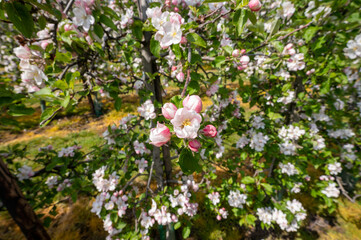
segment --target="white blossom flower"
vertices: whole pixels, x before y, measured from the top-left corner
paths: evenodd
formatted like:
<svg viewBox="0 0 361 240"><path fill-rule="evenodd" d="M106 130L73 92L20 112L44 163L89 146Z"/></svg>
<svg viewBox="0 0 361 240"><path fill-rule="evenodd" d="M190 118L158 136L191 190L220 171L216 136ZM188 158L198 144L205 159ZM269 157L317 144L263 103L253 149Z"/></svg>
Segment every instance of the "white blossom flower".
<svg viewBox="0 0 361 240"><path fill-rule="evenodd" d="M328 164L328 169L330 172L330 174L335 175L336 175L342 172L342 170L341 163L337 162L336 163L330 164Z"/></svg>
<svg viewBox="0 0 361 240"><path fill-rule="evenodd" d="M32 178L31 177L35 174L30 166L24 165L18 169L19 173L16 175L19 180L22 181L26 179Z"/></svg>
<svg viewBox="0 0 361 240"><path fill-rule="evenodd" d="M336 187L336 183L329 183L329 184L324 190L320 191L328 197L330 197L337 198L339 196L340 192L340 190Z"/></svg>
<svg viewBox="0 0 361 240"><path fill-rule="evenodd" d="M243 194L240 194L239 190L233 191L231 190L229 195L228 196L228 202L230 206L238 208L243 208L243 204L245 204L246 203L247 195Z"/></svg>
<svg viewBox="0 0 361 240"><path fill-rule="evenodd" d="M289 176L291 176L299 173L298 171L292 163L288 163L286 164L280 163L279 166L281 169L281 173L285 173Z"/></svg>
<svg viewBox="0 0 361 240"><path fill-rule="evenodd" d="M80 6L73 9L74 16L73 21L77 26L82 26L85 31L88 32L90 28L91 25L94 24L95 20L94 17L90 14L88 15L86 11L83 7Z"/></svg>
<svg viewBox="0 0 361 240"><path fill-rule="evenodd" d="M141 116L145 118L147 120L156 118L155 108L151 100L147 100L137 109Z"/></svg>

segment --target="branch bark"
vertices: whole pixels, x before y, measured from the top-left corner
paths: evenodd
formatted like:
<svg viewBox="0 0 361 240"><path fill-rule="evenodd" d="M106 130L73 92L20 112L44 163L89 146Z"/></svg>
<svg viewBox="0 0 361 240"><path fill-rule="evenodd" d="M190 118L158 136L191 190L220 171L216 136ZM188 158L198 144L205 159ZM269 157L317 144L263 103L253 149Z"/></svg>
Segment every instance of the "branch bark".
<svg viewBox="0 0 361 240"><path fill-rule="evenodd" d="M3 160L0 157L0 198L10 214L28 240L50 240L50 237L30 205L25 198L19 187L15 178L10 172Z"/></svg>

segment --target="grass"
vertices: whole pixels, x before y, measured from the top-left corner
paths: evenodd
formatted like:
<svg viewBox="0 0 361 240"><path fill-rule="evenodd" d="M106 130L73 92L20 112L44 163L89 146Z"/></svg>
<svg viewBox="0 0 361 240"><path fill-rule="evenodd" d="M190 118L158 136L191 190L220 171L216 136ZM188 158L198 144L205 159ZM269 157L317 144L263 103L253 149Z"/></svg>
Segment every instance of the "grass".
<svg viewBox="0 0 361 240"><path fill-rule="evenodd" d="M58 134L53 135L49 137L43 136L35 136L27 140L7 145L3 146L0 146L0 150L5 150L9 147L13 147L13 146L17 145L21 148L27 147L28 152L29 152L28 156L31 158L35 157L38 152L38 148L50 145L53 145L54 149L59 151L62 147L71 146L76 144L82 146L83 151L86 152L90 151L92 146L98 145L103 143L103 139L97 132L91 131L84 130L84 131L70 133L63 135L65 132L61 132Z"/></svg>

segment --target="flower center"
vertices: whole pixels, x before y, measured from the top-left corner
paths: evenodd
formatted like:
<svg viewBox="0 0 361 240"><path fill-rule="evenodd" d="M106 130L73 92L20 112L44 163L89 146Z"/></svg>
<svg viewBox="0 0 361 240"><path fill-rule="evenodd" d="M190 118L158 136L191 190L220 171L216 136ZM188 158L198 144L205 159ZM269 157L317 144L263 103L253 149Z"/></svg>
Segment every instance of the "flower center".
<svg viewBox="0 0 361 240"><path fill-rule="evenodd" d="M172 34L173 38L174 37L178 34L177 33L175 30Z"/></svg>
<svg viewBox="0 0 361 240"><path fill-rule="evenodd" d="M182 124L182 128L184 128L186 126L190 126L191 125L191 121L189 119L185 119Z"/></svg>

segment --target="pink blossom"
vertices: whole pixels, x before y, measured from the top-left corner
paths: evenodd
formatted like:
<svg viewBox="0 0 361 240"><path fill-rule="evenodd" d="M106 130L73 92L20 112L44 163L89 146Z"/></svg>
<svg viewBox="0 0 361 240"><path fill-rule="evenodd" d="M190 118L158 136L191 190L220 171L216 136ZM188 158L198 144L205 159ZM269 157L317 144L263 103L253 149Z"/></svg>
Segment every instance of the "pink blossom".
<svg viewBox="0 0 361 240"><path fill-rule="evenodd" d="M177 110L177 107L172 103L167 103L163 105L162 109L162 113L165 118L169 120L173 119Z"/></svg>
<svg viewBox="0 0 361 240"><path fill-rule="evenodd" d="M197 137L197 133L200 127L200 124L202 120L202 116L193 110L185 108L180 108L182 109L178 109L174 117L171 121L172 125L173 123L175 134L176 132L177 137L182 138L186 138L193 139Z"/></svg>
<svg viewBox="0 0 361 240"><path fill-rule="evenodd" d="M217 129L212 125L208 125L203 129L203 133L205 136L214 138L217 134Z"/></svg>
<svg viewBox="0 0 361 240"><path fill-rule="evenodd" d="M202 109L202 101L200 97L196 95L192 95L190 96L188 95L183 101L183 107L189 110L193 110L197 112L198 113L200 113Z"/></svg>
<svg viewBox="0 0 361 240"><path fill-rule="evenodd" d="M73 30L73 26L69 24L65 24L64 27L64 31L68 31Z"/></svg>
<svg viewBox="0 0 361 240"><path fill-rule="evenodd" d="M183 72L179 72L176 76L177 80L181 82L183 82L185 77Z"/></svg>
<svg viewBox="0 0 361 240"><path fill-rule="evenodd" d="M195 140L189 141L188 146L191 150L191 151L195 152L199 152L198 151L201 146L201 144L198 140L194 139Z"/></svg>
<svg viewBox="0 0 361 240"><path fill-rule="evenodd" d="M247 66L250 60L249 56L245 55L240 58L240 63L242 64L242 68L244 64L245 65Z"/></svg>
<svg viewBox="0 0 361 240"><path fill-rule="evenodd" d="M237 49L232 52L232 56L236 58L240 56L241 54L240 50L238 49Z"/></svg>
<svg viewBox="0 0 361 240"><path fill-rule="evenodd" d="M171 136L171 134L169 128L162 124L158 123L157 122L157 127L150 130L150 140L151 140L150 144L152 144L155 146L159 147L165 144L170 140Z"/></svg>
<svg viewBox="0 0 361 240"><path fill-rule="evenodd" d="M28 46L24 45L26 46L20 46L16 48L14 48L14 52L17 57L21 59L29 59L31 55L31 52Z"/></svg>
<svg viewBox="0 0 361 240"><path fill-rule="evenodd" d="M248 5L251 10L252 11L256 11L256 12L260 10L262 6L261 2L258 0L252 0L250 1L249 1Z"/></svg>
<svg viewBox="0 0 361 240"><path fill-rule="evenodd" d="M180 44L181 43L182 44L186 44L187 42L187 41L186 37L182 36Z"/></svg>

